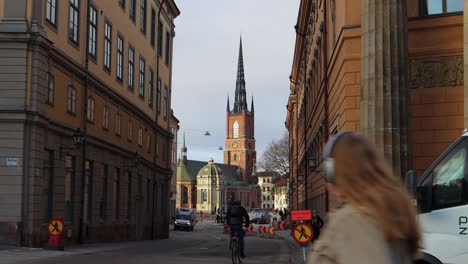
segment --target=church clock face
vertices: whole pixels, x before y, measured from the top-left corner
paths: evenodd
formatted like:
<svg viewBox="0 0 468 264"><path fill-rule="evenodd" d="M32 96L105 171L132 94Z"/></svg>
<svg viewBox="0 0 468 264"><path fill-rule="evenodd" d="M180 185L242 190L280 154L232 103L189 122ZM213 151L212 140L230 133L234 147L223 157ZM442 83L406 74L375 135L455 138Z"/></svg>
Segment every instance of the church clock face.
<svg viewBox="0 0 468 264"><path fill-rule="evenodd" d="M233 148L237 148L238 146L237 142L234 142L232 145Z"/></svg>

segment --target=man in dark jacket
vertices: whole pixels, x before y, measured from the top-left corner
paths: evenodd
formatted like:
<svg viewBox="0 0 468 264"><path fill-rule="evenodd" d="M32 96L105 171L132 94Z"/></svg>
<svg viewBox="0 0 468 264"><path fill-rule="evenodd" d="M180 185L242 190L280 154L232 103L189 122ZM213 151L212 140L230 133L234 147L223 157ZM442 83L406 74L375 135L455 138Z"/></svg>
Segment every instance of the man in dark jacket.
<svg viewBox="0 0 468 264"><path fill-rule="evenodd" d="M227 210L226 220L230 228L230 232L231 238L236 232L239 238L240 248L240 253L242 258L245 258L244 249L244 241L245 231L243 228L243 223L245 219L245 225L246 227L250 225L250 221L249 216L245 208L242 206L240 201L236 201L231 204L231 207Z"/></svg>

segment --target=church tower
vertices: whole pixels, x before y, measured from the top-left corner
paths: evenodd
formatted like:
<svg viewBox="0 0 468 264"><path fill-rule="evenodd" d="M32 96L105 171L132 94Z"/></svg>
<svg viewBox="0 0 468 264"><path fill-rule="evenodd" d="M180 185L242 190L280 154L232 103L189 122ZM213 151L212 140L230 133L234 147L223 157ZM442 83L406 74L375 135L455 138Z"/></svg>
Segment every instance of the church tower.
<svg viewBox="0 0 468 264"><path fill-rule="evenodd" d="M227 116L226 120L227 130L226 128L227 134L225 144L224 159L224 163L230 165L235 165L240 167L242 179L249 184L252 183L252 175L254 171L254 166L256 162L255 140L254 131L254 104L252 96L250 112L248 108L245 83L242 45L242 38L240 40L236 86L234 104L232 110L230 107L230 101L228 95L227 106Z"/></svg>

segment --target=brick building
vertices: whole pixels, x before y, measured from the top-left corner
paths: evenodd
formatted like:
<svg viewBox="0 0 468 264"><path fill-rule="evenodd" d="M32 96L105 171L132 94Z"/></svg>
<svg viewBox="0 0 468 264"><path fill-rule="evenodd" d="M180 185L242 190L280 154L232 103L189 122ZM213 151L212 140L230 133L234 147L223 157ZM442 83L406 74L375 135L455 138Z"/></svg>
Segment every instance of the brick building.
<svg viewBox="0 0 468 264"><path fill-rule="evenodd" d="M180 13L173 0L163 1L129 0L112 1L72 0L3 0L0 4L0 242L29 246L41 246L47 239L46 224L52 216L63 216L65 221L65 243L154 239L168 237L169 215L169 190L171 173L170 152L172 137L170 130L170 113L174 20Z"/></svg>
<svg viewBox="0 0 468 264"><path fill-rule="evenodd" d="M464 126L464 89L463 34L465 29L463 21L463 1L395 1L357 0L342 1L330 0L301 0L296 28L296 41L292 71L286 124L290 137L290 163L291 179L290 204L293 209L307 208L316 210L323 216L330 205L324 186L321 165L323 146L332 134L346 130L359 131L370 138L383 152L392 165L395 172L403 177L410 168L422 173L446 147L460 135Z"/></svg>

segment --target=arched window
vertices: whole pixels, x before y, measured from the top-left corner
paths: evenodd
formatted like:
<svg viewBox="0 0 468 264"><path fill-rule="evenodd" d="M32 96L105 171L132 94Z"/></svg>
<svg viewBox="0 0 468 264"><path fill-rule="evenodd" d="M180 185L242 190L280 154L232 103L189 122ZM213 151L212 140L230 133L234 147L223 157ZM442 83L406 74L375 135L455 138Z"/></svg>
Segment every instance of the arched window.
<svg viewBox="0 0 468 264"><path fill-rule="evenodd" d="M188 190L187 186L182 186L182 204L188 204Z"/></svg>
<svg viewBox="0 0 468 264"><path fill-rule="evenodd" d="M237 161L237 154L234 154L234 161Z"/></svg>
<svg viewBox="0 0 468 264"><path fill-rule="evenodd" d="M234 138L238 138L239 136L239 124L236 120L233 125L233 136Z"/></svg>

